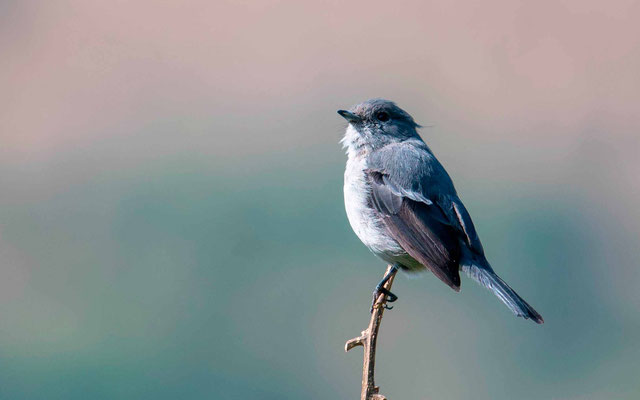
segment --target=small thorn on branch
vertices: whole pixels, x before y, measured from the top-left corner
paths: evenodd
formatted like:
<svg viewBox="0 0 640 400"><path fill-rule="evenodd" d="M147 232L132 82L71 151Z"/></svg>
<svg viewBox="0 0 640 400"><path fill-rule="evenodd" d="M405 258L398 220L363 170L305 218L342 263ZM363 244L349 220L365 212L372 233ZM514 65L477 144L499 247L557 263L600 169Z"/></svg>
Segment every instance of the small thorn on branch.
<svg viewBox="0 0 640 400"><path fill-rule="evenodd" d="M367 329L361 332L361 336L351 339L345 343L345 349L346 352L357 346L364 346L364 355L361 396L361 400L387 400L385 396L379 394L379 387L375 386L374 380L376 347L378 332L387 301L387 296L382 292L376 300L374 304L369 325ZM388 291L390 291L396 272L390 264L384 275L391 274L391 275L383 287Z"/></svg>

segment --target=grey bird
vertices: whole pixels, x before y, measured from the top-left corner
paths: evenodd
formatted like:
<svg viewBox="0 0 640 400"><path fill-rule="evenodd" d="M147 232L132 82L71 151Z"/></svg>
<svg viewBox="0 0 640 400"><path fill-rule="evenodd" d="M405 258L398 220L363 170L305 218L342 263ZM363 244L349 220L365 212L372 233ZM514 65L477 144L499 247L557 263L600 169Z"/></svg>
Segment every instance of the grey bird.
<svg viewBox="0 0 640 400"><path fill-rule="evenodd" d="M349 222L358 237L377 257L394 266L374 290L374 300L380 292L385 294L390 303L398 298L382 286L398 268L407 272L418 272L428 270L456 291L460 290L460 270L491 291L517 316L542 324L543 317L537 312L496 274L485 257L484 251L470 216L457 194L449 175L417 132L419 126L409 114L390 101L382 99L373 99L337 112L349 122L342 142L348 155L344 180L345 207Z"/></svg>

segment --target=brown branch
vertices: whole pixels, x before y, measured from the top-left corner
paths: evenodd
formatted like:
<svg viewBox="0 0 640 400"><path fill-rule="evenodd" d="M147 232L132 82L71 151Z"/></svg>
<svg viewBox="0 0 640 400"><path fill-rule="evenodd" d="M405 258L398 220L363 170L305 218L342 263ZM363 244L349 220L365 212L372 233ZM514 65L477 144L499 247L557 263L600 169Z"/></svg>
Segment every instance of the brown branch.
<svg viewBox="0 0 640 400"><path fill-rule="evenodd" d="M374 382L375 362L376 347L378 332L385 308L387 296L381 293L376 300L368 327L365 331L362 331L361 336L357 337L346 342L345 347L346 352L357 346L364 346L364 355L361 396L361 400L386 400L385 396L379 394L379 387L376 387ZM395 276L395 272L383 286L388 290L390 290ZM392 267L390 264L385 273L385 275L391 271Z"/></svg>

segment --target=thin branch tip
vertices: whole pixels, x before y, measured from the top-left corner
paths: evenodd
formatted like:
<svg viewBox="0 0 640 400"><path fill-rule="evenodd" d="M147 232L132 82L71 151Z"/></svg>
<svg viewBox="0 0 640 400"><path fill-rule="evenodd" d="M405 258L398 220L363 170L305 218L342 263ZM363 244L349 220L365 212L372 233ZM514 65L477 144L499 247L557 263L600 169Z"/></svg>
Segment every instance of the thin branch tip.
<svg viewBox="0 0 640 400"><path fill-rule="evenodd" d="M348 340L345 345L345 353L353 348L359 346L364 347L364 355L361 396L361 400L387 400L387 398L379 393L379 387L375 386L374 379L376 346L378 333L388 297L384 294L380 294L377 298L373 307L369 324L366 330L362 331L361 336ZM388 274L392 274L383 286L388 292L392 285L395 275L395 270L392 265L389 265L385 273L385 278Z"/></svg>

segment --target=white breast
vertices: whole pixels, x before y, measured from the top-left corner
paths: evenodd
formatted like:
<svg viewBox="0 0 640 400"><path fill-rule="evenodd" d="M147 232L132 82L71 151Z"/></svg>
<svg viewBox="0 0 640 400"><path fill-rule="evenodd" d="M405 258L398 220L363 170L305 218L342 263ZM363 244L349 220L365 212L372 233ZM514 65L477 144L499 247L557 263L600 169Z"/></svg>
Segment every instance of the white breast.
<svg viewBox="0 0 640 400"><path fill-rule="evenodd" d="M369 195L370 189L365 176L366 164L363 157L359 157L349 154L345 172L344 190L345 206L348 219L353 230L363 243L375 254L387 261L391 262L391 258L405 253L396 241L387 234L383 226L383 222L369 205L367 200Z"/></svg>

